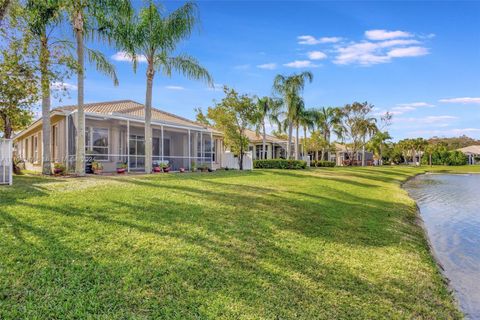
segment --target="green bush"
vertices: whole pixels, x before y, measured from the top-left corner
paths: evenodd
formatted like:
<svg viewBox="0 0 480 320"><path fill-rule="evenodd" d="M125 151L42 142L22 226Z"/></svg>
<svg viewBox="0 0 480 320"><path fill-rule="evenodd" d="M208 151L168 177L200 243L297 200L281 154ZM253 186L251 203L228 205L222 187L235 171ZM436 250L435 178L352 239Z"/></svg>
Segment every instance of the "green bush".
<svg viewBox="0 0 480 320"><path fill-rule="evenodd" d="M451 166L466 165L468 162L468 157L460 151L436 150L431 154L431 165L444 165ZM430 154L425 153L422 158L422 164L430 164Z"/></svg>
<svg viewBox="0 0 480 320"><path fill-rule="evenodd" d="M268 159L266 160L254 160L253 164L255 169L305 169L307 164L306 165L306 161L301 160L297 160L275 159Z"/></svg>
<svg viewBox="0 0 480 320"><path fill-rule="evenodd" d="M335 162L330 161L318 160L312 160L310 164L311 167L333 167L335 166Z"/></svg>

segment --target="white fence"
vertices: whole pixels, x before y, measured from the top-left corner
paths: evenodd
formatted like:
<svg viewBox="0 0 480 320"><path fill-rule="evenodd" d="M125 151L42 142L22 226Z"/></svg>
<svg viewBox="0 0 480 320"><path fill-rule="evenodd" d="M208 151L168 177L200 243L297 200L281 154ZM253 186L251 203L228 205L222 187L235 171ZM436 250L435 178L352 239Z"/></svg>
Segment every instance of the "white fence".
<svg viewBox="0 0 480 320"><path fill-rule="evenodd" d="M224 168L235 169L239 170L239 159L233 153L229 151L225 151L225 152L222 158L222 167ZM243 169L246 170L252 170L253 168L253 161L252 152L247 152L244 154L243 161Z"/></svg>
<svg viewBox="0 0 480 320"><path fill-rule="evenodd" d="M5 184L12 185L12 158L13 154L12 141L8 139L0 139L0 184Z"/></svg>

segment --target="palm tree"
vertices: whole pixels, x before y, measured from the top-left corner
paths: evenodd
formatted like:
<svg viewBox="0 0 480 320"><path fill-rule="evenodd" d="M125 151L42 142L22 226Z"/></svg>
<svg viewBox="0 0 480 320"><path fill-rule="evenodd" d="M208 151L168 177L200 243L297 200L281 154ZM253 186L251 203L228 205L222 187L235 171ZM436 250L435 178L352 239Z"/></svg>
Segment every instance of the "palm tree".
<svg viewBox="0 0 480 320"><path fill-rule="evenodd" d="M52 32L48 29L52 29L59 25L61 14L59 1L39 1L29 0L26 4L26 12L28 15L28 28L32 35L38 39L40 44L39 57L40 82L42 102L41 101L42 109L42 174L47 175L51 175L50 143L50 118L51 98L50 94L52 78L51 65L52 67L51 46L51 38Z"/></svg>
<svg viewBox="0 0 480 320"><path fill-rule="evenodd" d="M362 166L365 166L365 153L366 141L367 137L372 137L378 130L376 123L377 122L376 118L370 117L372 118L368 118L362 119L358 123L362 138Z"/></svg>
<svg viewBox="0 0 480 320"><path fill-rule="evenodd" d="M369 144L369 149L371 149L377 157L379 161L379 165L383 165L383 150L388 140L393 139L387 131L377 131L370 141Z"/></svg>
<svg viewBox="0 0 480 320"><path fill-rule="evenodd" d="M318 128L322 133L324 139L329 146L330 144L332 131L335 131L340 123L340 119L341 115L339 108L335 107L321 107L315 115L315 121ZM327 153L327 160L330 159L330 152L328 149ZM323 159L324 152L322 152L322 161Z"/></svg>
<svg viewBox="0 0 480 320"><path fill-rule="evenodd" d="M132 57L135 72L137 63L139 57L145 57L147 62L146 79L145 118L145 173L152 173L152 138L151 121L153 80L156 72L161 72L166 76L170 77L173 71L178 71L189 79L206 80L209 85L213 87L213 79L206 69L199 64L195 58L185 54L174 55L179 42L189 37L198 21L197 8L196 3L188 2L167 16L162 16L159 8L150 0L147 6L141 9L138 15L132 17L118 26L115 37L118 47Z"/></svg>
<svg viewBox="0 0 480 320"><path fill-rule="evenodd" d="M291 150L293 127L296 118L299 110L299 98L304 88L306 81L311 82L313 81L313 73L306 71L299 74L294 74L290 76L278 75L274 78L273 91L277 94L281 95L285 104L286 110L286 119L285 119L288 130L287 159L291 158Z"/></svg>
<svg viewBox="0 0 480 320"><path fill-rule="evenodd" d="M100 52L86 48L84 43L86 36L95 35L103 39L110 39L113 25L123 15L128 15L131 9L130 1L126 0L73 0L64 2L65 9L71 21L75 37L77 83L77 115L76 138L76 155L75 170L76 174L81 176L85 174L85 138L84 89L85 67L85 51L90 62L94 63L98 71L100 71L113 79L115 85L119 85L113 65L109 63L107 58Z"/></svg>
<svg viewBox="0 0 480 320"><path fill-rule="evenodd" d="M298 114L297 124L298 122L297 131L297 142L298 140L298 128L300 125L303 129L304 136L303 138L302 149L302 153L304 157L306 154L305 142L307 141L307 131L309 130L313 131L315 123L316 111L315 109L303 109L299 115Z"/></svg>
<svg viewBox="0 0 480 320"><path fill-rule="evenodd" d="M258 135L261 130L262 132L262 152L261 159L267 159L266 140L266 121L267 117L271 122L278 122L277 114L281 106L281 100L265 96L261 98L257 98L257 112L256 131Z"/></svg>

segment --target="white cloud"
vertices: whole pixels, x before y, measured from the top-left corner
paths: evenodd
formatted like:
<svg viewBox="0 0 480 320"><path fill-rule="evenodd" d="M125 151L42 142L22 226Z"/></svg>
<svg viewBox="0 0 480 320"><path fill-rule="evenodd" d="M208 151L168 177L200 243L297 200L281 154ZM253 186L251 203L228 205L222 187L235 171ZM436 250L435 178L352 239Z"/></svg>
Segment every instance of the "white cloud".
<svg viewBox="0 0 480 320"><path fill-rule="evenodd" d="M181 86L180 86L168 85L170 86L166 86L165 88L171 90L185 90L185 88Z"/></svg>
<svg viewBox="0 0 480 320"><path fill-rule="evenodd" d="M394 118L394 121L397 122L404 123L410 125L430 125L439 127L443 127L447 126L452 122L459 119L458 117L446 115L441 115L439 116L416 117L414 117Z"/></svg>
<svg viewBox="0 0 480 320"><path fill-rule="evenodd" d="M382 29L378 29L376 30L371 30L365 31L365 37L370 40L384 40L400 38L412 37L413 35L410 33L403 31L390 31Z"/></svg>
<svg viewBox="0 0 480 320"><path fill-rule="evenodd" d="M308 60L297 60L292 62L284 64L284 66L294 68L305 68L309 67L311 68L318 67L318 65L313 64L312 61Z"/></svg>
<svg viewBox="0 0 480 320"><path fill-rule="evenodd" d="M299 44L306 45L314 45L324 43L336 43L342 40L342 38L338 37L329 37L315 38L314 36L308 35L302 35L297 37L298 41Z"/></svg>
<svg viewBox="0 0 480 320"><path fill-rule="evenodd" d="M401 46L421 43L417 40L410 40L398 39L379 42L361 41L363 42L353 42L343 47L338 47L337 50L338 55L335 58L333 62L336 64L344 65L351 64L358 64L366 66L371 65L391 62L392 58L409 57L421 56L429 53L428 49L420 46L403 47Z"/></svg>
<svg viewBox="0 0 480 320"><path fill-rule="evenodd" d="M405 107L411 107L415 108L422 107L434 107L434 105L424 102L413 102L411 103L406 103L398 104L398 106Z"/></svg>
<svg viewBox="0 0 480 320"><path fill-rule="evenodd" d="M319 60L327 58L327 55L324 53L320 51L312 51L307 53L308 58L312 60Z"/></svg>
<svg viewBox="0 0 480 320"><path fill-rule="evenodd" d="M123 51L120 51L111 56L112 59L116 61L127 62L132 62L132 56L127 53ZM145 56L143 55L138 55L136 58L137 62L147 62L147 60Z"/></svg>
<svg viewBox="0 0 480 320"><path fill-rule="evenodd" d="M440 99L439 102L446 103L451 103L470 104L480 104L480 97L462 97L458 98L454 98L444 99Z"/></svg>
<svg viewBox="0 0 480 320"><path fill-rule="evenodd" d="M54 82L50 84L52 85L51 86L52 90L76 90L78 89L77 86L69 83L59 82Z"/></svg>
<svg viewBox="0 0 480 320"><path fill-rule="evenodd" d="M261 64L256 66L261 69L273 70L277 68L277 64L275 63L265 63L267 64Z"/></svg>
<svg viewBox="0 0 480 320"><path fill-rule="evenodd" d="M427 55L429 52L427 48L418 46L414 46L412 47L400 48L396 48L389 51L387 54L390 57L398 58L401 57L413 57Z"/></svg>

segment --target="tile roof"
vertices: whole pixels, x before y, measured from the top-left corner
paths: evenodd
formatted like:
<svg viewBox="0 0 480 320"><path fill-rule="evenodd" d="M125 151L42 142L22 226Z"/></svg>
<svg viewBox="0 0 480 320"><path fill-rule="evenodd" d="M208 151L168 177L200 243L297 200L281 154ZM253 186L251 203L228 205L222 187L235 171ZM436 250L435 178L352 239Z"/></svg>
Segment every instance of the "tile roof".
<svg viewBox="0 0 480 320"><path fill-rule="evenodd" d="M144 112L145 108L143 104L130 100L120 100L116 101L112 101L93 103L88 103L84 104L85 113L96 113L104 115L114 115L140 118L144 119ZM154 108L152 108L152 120L160 121L184 126L205 127L196 122L170 113ZM54 109L51 111L74 111L78 108L75 104L68 106L62 106Z"/></svg>
<svg viewBox="0 0 480 320"><path fill-rule="evenodd" d="M245 134L250 141L251 142L262 142L263 140L263 136L262 134L258 135L255 131L248 129L245 132ZM271 143L286 143L289 141L282 139L278 138L272 135L268 135L267 133L266 138L266 142Z"/></svg>
<svg viewBox="0 0 480 320"><path fill-rule="evenodd" d="M460 151L464 153L467 153L480 155L480 145L471 145L473 146L469 146L462 148L458 149L458 151Z"/></svg>

